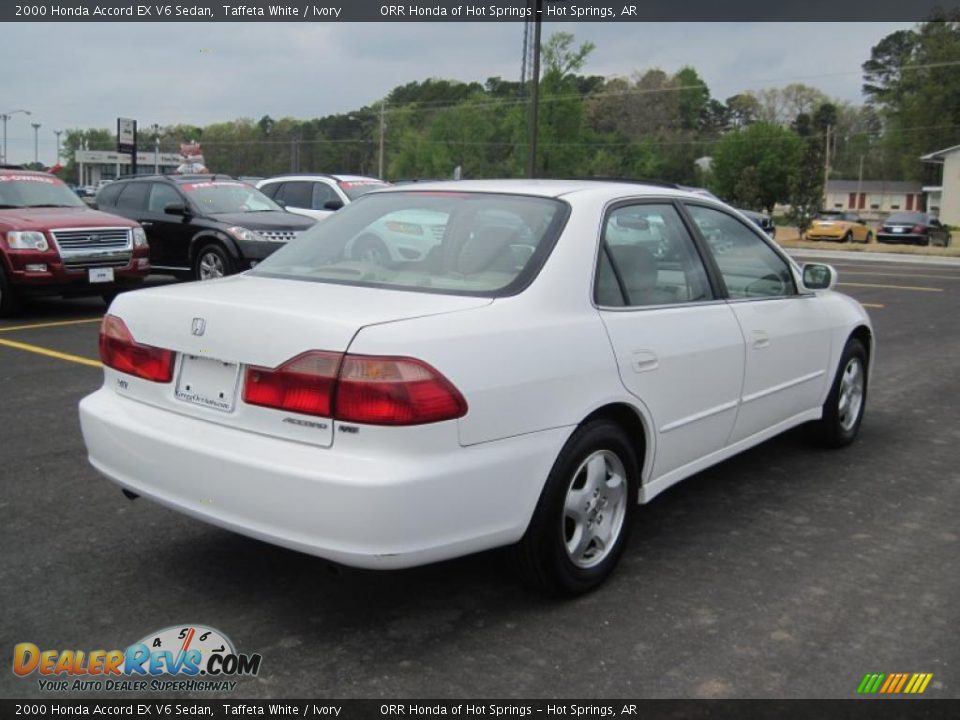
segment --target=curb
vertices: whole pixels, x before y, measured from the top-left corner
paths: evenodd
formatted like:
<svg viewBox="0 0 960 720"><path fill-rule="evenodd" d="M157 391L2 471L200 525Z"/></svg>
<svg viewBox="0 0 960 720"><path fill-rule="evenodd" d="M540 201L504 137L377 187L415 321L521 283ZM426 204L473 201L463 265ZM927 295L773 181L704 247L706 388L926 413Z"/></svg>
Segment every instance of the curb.
<svg viewBox="0 0 960 720"><path fill-rule="evenodd" d="M872 253L829 250L797 249L784 248L792 257L804 257L866 261L870 261L882 263L896 263L949 266L960 267L960 257L927 256L917 255L907 255L891 253Z"/></svg>

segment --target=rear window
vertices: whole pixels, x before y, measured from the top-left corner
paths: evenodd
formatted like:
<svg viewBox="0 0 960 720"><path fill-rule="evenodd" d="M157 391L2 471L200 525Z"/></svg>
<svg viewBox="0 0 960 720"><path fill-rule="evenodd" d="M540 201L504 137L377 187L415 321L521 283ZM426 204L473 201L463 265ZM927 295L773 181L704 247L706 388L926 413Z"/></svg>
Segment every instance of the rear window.
<svg viewBox="0 0 960 720"><path fill-rule="evenodd" d="M926 224L927 218L925 214L919 213L893 213L888 218L886 222L891 223L918 224Z"/></svg>
<svg viewBox="0 0 960 720"><path fill-rule="evenodd" d="M24 174L0 174L0 208L45 207L86 207L85 203L60 180L51 176Z"/></svg>
<svg viewBox="0 0 960 720"><path fill-rule="evenodd" d="M560 201L536 197L482 193L409 191L371 195L345 207L260 263L251 274L343 284L429 292L496 297L519 292L532 280L551 251L568 215L568 206Z"/></svg>

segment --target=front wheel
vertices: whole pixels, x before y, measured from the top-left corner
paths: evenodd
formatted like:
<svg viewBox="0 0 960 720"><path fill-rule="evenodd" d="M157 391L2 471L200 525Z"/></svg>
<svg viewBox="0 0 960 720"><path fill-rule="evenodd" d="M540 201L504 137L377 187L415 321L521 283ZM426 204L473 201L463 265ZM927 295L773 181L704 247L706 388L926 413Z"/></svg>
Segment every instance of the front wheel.
<svg viewBox="0 0 960 720"><path fill-rule="evenodd" d="M194 276L196 280L208 280L223 277L233 272L233 262L222 246L211 244L202 248L197 255L194 265Z"/></svg>
<svg viewBox="0 0 960 720"><path fill-rule="evenodd" d="M844 236L842 240L843 243L848 243L852 242L853 238L853 234L852 231L848 231Z"/></svg>
<svg viewBox="0 0 960 720"><path fill-rule="evenodd" d="M866 236L865 243L868 244L872 243L874 239L872 232L868 232Z"/></svg>
<svg viewBox="0 0 960 720"><path fill-rule="evenodd" d="M636 457L630 439L620 426L609 420L602 419L588 423L576 431L564 447L551 470L530 524L523 538L514 548L515 558L524 581L549 594L570 596L584 593L600 585L616 566L625 546L636 499L639 474Z"/></svg>
<svg viewBox="0 0 960 720"><path fill-rule="evenodd" d="M357 239L351 253L353 259L363 261L380 266L385 266L390 262L390 256L389 251L385 244L377 236L370 234L366 234Z"/></svg>
<svg viewBox="0 0 960 720"><path fill-rule="evenodd" d="M862 342L856 338L851 338L845 346L830 393L824 405L821 419L810 424L810 428L814 440L823 446L837 448L850 444L855 439L862 421L866 403L868 374L867 352Z"/></svg>
<svg viewBox="0 0 960 720"><path fill-rule="evenodd" d="M20 299L8 277L4 268L0 265L0 317L8 317L17 313L20 308Z"/></svg>

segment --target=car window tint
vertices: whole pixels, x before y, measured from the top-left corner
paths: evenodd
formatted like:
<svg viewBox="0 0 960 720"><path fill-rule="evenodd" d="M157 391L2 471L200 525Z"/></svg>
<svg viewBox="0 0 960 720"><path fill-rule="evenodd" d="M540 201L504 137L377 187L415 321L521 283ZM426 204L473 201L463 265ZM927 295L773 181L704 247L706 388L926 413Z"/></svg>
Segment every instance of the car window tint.
<svg viewBox="0 0 960 720"><path fill-rule="evenodd" d="M175 189L168 185L163 183L151 183L151 186L148 205L148 211L156 213L163 213L166 206L170 204L183 204L183 201Z"/></svg>
<svg viewBox="0 0 960 720"><path fill-rule="evenodd" d="M603 246L596 281L595 297L599 305L649 306L703 301L713 299L706 273L692 240L675 208L668 204L640 204L620 207L609 213L604 225ZM620 302L608 302L616 299L619 294Z"/></svg>
<svg viewBox="0 0 960 720"><path fill-rule="evenodd" d="M132 182L127 184L122 189L116 204L120 208L132 210L145 210L149 185L150 184L142 182Z"/></svg>
<svg viewBox="0 0 960 720"><path fill-rule="evenodd" d="M113 183L103 187L96 195L96 201L98 205L116 205L118 197L124 186Z"/></svg>
<svg viewBox="0 0 960 720"><path fill-rule="evenodd" d="M315 182L313 185L313 194L312 205L306 206L316 210L321 210L325 209L325 205L328 201L335 200L339 200L339 198L331 187L321 182Z"/></svg>
<svg viewBox="0 0 960 720"><path fill-rule="evenodd" d="M288 207L294 207L308 209L312 207L312 203L313 183L307 182L289 182L284 184L281 194L277 194L277 199L283 200Z"/></svg>
<svg viewBox="0 0 960 720"><path fill-rule="evenodd" d="M709 246L716 261L731 298L777 297L797 294L788 263L759 236L731 215L715 209L697 205L688 205L690 213Z"/></svg>
<svg viewBox="0 0 960 720"><path fill-rule="evenodd" d="M283 183L268 183L259 188L261 192L272 199L276 199L277 193Z"/></svg>

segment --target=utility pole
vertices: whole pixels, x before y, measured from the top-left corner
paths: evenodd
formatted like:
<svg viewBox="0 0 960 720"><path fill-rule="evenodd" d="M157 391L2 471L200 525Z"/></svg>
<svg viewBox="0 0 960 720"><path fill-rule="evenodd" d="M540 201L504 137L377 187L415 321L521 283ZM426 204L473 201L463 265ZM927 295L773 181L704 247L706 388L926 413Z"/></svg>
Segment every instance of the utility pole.
<svg viewBox="0 0 960 720"><path fill-rule="evenodd" d="M857 186L857 199L855 205L855 209L859 209L860 203L860 197L862 188L863 174L864 156L860 154L859 161L858 183Z"/></svg>
<svg viewBox="0 0 960 720"><path fill-rule="evenodd" d="M20 113L27 115L31 115L31 111L23 109L14 109L0 114L0 119L2 119L3 133L3 144L2 163L8 163L7 144L7 123L11 116Z"/></svg>
<svg viewBox="0 0 960 720"><path fill-rule="evenodd" d="M826 209L828 205L828 190L827 185L829 180L830 166L830 151L831 127L828 123L825 130L825 149L824 172L823 206Z"/></svg>
<svg viewBox="0 0 960 720"><path fill-rule="evenodd" d="M155 123L152 127L154 134L154 154L155 158L154 165L154 174L159 175L159 151L160 147L159 140L159 125Z"/></svg>
<svg viewBox="0 0 960 720"><path fill-rule="evenodd" d="M533 67L531 75L531 84L529 118L529 129L527 175L531 178L536 177L536 169L538 133L540 63L541 45L541 23L543 0L534 0L534 36L532 53L533 59Z"/></svg>
<svg viewBox="0 0 960 720"><path fill-rule="evenodd" d="M56 137L56 150L55 165L59 163L60 159L60 149L61 145L60 141L60 137L63 131L61 130L52 130Z"/></svg>
<svg viewBox="0 0 960 720"><path fill-rule="evenodd" d="M39 165L38 152L38 132L42 124L34 122L36 123L30 123L34 130L35 140L35 156L34 163Z"/></svg>
<svg viewBox="0 0 960 720"><path fill-rule="evenodd" d="M378 176L381 180L384 179L384 154L385 132L386 127L385 122L385 103L381 102L380 111L379 142Z"/></svg>

